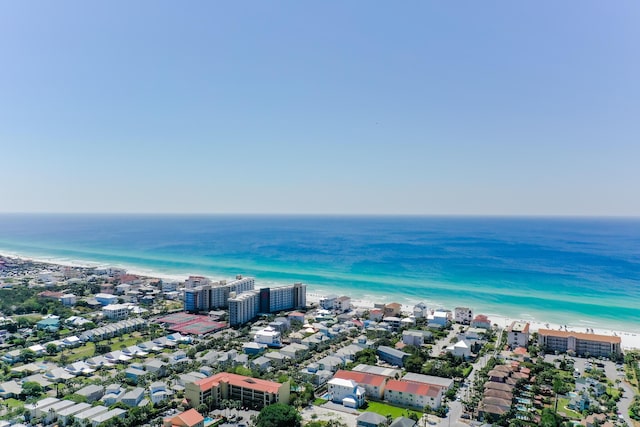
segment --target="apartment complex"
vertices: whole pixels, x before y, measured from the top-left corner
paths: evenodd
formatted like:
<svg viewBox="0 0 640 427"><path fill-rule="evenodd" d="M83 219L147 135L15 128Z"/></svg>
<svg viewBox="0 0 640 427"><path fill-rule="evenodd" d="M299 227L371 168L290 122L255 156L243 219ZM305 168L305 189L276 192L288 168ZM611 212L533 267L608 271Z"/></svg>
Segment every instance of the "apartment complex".
<svg viewBox="0 0 640 427"><path fill-rule="evenodd" d="M242 293L248 291L253 290L255 286L255 279L250 277L244 278L239 275L235 280L228 283L223 281L212 283L207 279L197 276L191 276L185 283L184 310L190 312L198 312L207 311L217 308L227 308L230 295Z"/></svg>
<svg viewBox="0 0 640 427"><path fill-rule="evenodd" d="M458 324L469 325L473 319L473 313L471 309L467 307L456 307L454 311L455 321Z"/></svg>
<svg viewBox="0 0 640 427"><path fill-rule="evenodd" d="M306 285L299 283L295 283L294 285L272 288L260 288L260 312L265 313L272 313L284 310L299 308L304 308L306 305Z"/></svg>
<svg viewBox="0 0 640 427"><path fill-rule="evenodd" d="M306 307L306 285L297 282L296 284L288 286L273 288L263 288L259 290L253 290L235 295L231 295L228 301L229 311L229 322L230 326L236 326L247 322L253 319L260 313L272 313L284 310L298 309Z"/></svg>
<svg viewBox="0 0 640 427"><path fill-rule="evenodd" d="M513 321L507 330L508 334L507 343L511 348L520 347L527 347L528 345L530 334L530 324L525 322L519 322Z"/></svg>
<svg viewBox="0 0 640 427"><path fill-rule="evenodd" d="M229 311L229 322L230 326L236 326L247 322L256 317L259 312L260 302L259 296L259 291L249 291L237 295L233 295L228 299Z"/></svg>
<svg viewBox="0 0 640 427"><path fill-rule="evenodd" d="M215 406L219 407L222 401L227 399L239 401L244 405L257 410L274 403L282 403L289 404L290 386L288 382L280 383L224 372L185 385L185 397L193 407L210 402Z"/></svg>
<svg viewBox="0 0 640 427"><path fill-rule="evenodd" d="M616 336L611 336L595 334L564 331L558 330L538 329L538 341L539 345L549 351L556 351L562 353L567 352L582 356L607 357L616 356L621 353L621 338Z"/></svg>

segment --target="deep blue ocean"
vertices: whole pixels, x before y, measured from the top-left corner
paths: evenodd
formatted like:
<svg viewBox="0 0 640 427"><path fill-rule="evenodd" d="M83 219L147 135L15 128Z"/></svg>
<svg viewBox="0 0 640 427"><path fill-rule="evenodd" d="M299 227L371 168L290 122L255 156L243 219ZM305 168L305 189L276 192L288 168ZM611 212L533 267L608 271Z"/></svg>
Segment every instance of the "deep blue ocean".
<svg viewBox="0 0 640 427"><path fill-rule="evenodd" d="M606 327L640 333L640 219L449 217L297 216L65 215L0 214L0 253L78 264L122 266L134 271L186 278L190 274L203 274L215 279L229 279L238 274L256 277L258 287L303 281L309 285L308 292L347 294L356 299L406 303L425 302L431 307L471 306L477 312L577 326Z"/></svg>

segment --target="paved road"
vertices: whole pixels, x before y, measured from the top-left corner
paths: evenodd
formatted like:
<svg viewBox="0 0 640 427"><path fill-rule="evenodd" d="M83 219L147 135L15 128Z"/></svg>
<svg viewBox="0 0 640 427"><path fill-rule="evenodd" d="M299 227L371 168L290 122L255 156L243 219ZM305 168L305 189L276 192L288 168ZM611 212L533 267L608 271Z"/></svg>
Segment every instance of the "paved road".
<svg viewBox="0 0 640 427"><path fill-rule="evenodd" d="M608 361L598 361L604 364L605 376L615 384L617 379L621 380L620 386L622 387L624 391L622 396L617 405L618 407L618 412L628 424L630 422L629 415L629 408L633 400L634 394L633 390L625 381L624 371L618 371L614 362ZM578 370L580 374L584 374L585 365L588 359L568 356L564 356L565 358L574 360L574 368ZM555 359L561 359L564 355L545 355L545 361L553 364Z"/></svg>

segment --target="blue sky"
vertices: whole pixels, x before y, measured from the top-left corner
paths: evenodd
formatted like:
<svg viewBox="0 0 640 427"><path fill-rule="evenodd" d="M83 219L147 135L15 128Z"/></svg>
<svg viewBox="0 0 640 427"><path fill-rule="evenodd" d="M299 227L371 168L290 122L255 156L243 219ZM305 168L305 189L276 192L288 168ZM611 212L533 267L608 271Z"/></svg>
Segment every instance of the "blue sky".
<svg viewBox="0 0 640 427"><path fill-rule="evenodd" d="M632 1L518 2L339 2L226 2L114 1L98 3L62 1L0 3L0 211L35 212L126 212L419 214L640 215L640 3Z"/></svg>

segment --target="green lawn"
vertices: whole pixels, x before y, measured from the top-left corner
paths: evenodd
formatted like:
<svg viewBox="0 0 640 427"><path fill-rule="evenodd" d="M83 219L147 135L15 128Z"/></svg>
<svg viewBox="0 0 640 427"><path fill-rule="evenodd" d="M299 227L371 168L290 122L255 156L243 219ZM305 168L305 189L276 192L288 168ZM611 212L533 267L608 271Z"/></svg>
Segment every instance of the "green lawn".
<svg viewBox="0 0 640 427"><path fill-rule="evenodd" d="M559 398L558 401L558 412L564 412L568 417L578 419L582 419L582 414L581 414L570 409L566 406L569 404L569 399L563 398Z"/></svg>
<svg viewBox="0 0 640 427"><path fill-rule="evenodd" d="M319 398L316 398L313 403L314 405L319 406L324 404L328 402L327 400Z"/></svg>
<svg viewBox="0 0 640 427"><path fill-rule="evenodd" d="M68 363L71 363L79 360L83 360L87 358L92 357L95 353L95 343L89 342L76 348L65 350L64 351L65 356L67 357ZM60 353L52 360L59 362L60 358Z"/></svg>
<svg viewBox="0 0 640 427"><path fill-rule="evenodd" d="M8 407L13 409L22 407L24 406L24 402L21 401L14 398L8 398L10 399L5 399L4 402Z"/></svg>
<svg viewBox="0 0 640 427"><path fill-rule="evenodd" d="M387 415L391 415L394 419L400 416L408 417L409 413L415 413L418 417L422 417L422 412L403 408L394 406L380 402L369 401L367 404L365 409L361 408L358 410L361 412L367 411L376 413L386 417Z"/></svg>
<svg viewBox="0 0 640 427"><path fill-rule="evenodd" d="M618 399L620 395L620 391L615 387L608 387L606 393L608 395L612 398L614 399Z"/></svg>

